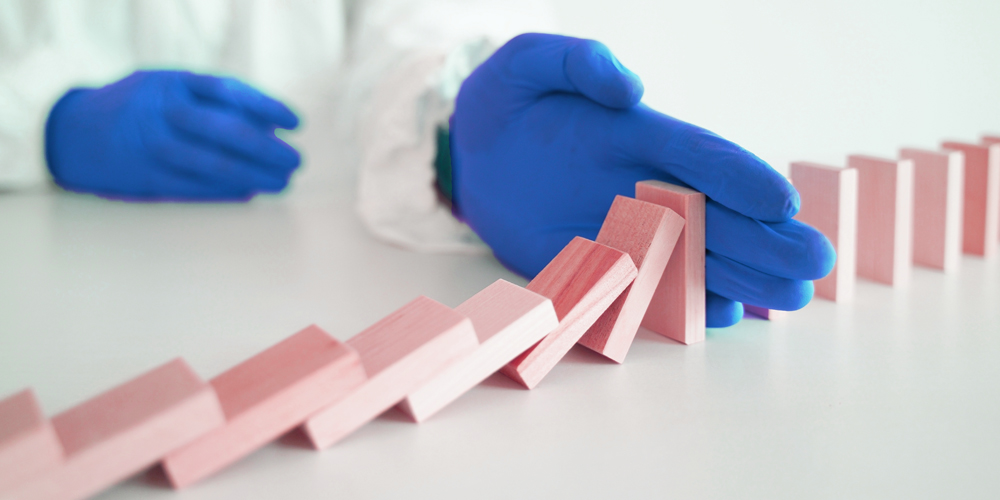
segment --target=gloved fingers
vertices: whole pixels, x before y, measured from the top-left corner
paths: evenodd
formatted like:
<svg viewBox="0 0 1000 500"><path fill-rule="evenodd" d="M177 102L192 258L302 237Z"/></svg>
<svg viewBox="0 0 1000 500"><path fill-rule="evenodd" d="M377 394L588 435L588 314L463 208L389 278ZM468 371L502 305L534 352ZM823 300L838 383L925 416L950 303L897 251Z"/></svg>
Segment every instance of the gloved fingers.
<svg viewBox="0 0 1000 500"><path fill-rule="evenodd" d="M706 246L708 250L770 275L797 280L814 280L826 276L832 269L836 260L836 254L830 242L819 231L794 219L782 222L764 222L744 216L710 199L706 202Z"/></svg>
<svg viewBox="0 0 1000 500"><path fill-rule="evenodd" d="M719 254L709 251L706 255L706 289L723 297L740 302L778 310L798 310L807 305L813 295L813 282L808 280L794 280L770 275L746 266Z"/></svg>
<svg viewBox="0 0 1000 500"><path fill-rule="evenodd" d="M259 120L267 124L286 129L295 129L299 123L298 117L285 104L234 78L223 78L186 72L180 72L180 79L192 94L202 99L213 101L242 110Z"/></svg>
<svg viewBox="0 0 1000 500"><path fill-rule="evenodd" d="M707 290L706 295L706 326L710 328L723 328L731 326L739 322L743 316L743 305L739 302L726 298L711 292Z"/></svg>
<svg viewBox="0 0 1000 500"><path fill-rule="evenodd" d="M529 33L517 36L498 50L487 66L496 68L508 83L527 92L529 97L536 97L553 92L579 93L602 105L613 108L626 108L636 105L641 99L644 89L639 77L623 66L604 44L596 41L548 34Z"/></svg>
<svg viewBox="0 0 1000 500"><path fill-rule="evenodd" d="M153 141L149 144L150 152L170 170L182 176L199 181L208 186L246 192L279 192L287 186L291 171L262 168L257 164L219 149L207 148L199 144L168 136Z"/></svg>
<svg viewBox="0 0 1000 500"><path fill-rule="evenodd" d="M708 131L660 113L641 104L619 115L610 131L619 154L637 164L652 167L690 187L699 191L725 206L750 218L772 222L786 221L798 212L800 201L798 193L786 179L765 162L743 148Z"/></svg>
<svg viewBox="0 0 1000 500"><path fill-rule="evenodd" d="M174 98L165 105L165 118L174 129L209 145L221 148L262 166L282 171L289 172L299 166L300 156L294 148L276 137L272 131L259 128L250 123L237 113L221 108L207 106Z"/></svg>

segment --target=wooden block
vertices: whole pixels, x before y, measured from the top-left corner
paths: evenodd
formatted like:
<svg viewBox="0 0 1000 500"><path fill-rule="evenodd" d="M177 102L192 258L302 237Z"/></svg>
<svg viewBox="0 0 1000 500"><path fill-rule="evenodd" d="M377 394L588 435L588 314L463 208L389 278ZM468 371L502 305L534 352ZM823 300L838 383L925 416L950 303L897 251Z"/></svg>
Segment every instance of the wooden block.
<svg viewBox="0 0 1000 500"><path fill-rule="evenodd" d="M457 307L455 311L470 318L480 344L476 350L449 366L412 393L400 404L400 408L418 422L426 420L539 341L558 326L558 319L551 300L534 292L502 280L498 280Z"/></svg>
<svg viewBox="0 0 1000 500"><path fill-rule="evenodd" d="M884 159L860 155L850 155L848 159L848 167L858 170L857 276L881 283L896 286L905 286L909 281L912 265L913 204L914 172L913 160Z"/></svg>
<svg viewBox="0 0 1000 500"><path fill-rule="evenodd" d="M800 210L795 219L813 226L829 239L837 253L837 262L829 275L814 282L816 296L839 302L849 301L853 296L855 284L858 207L858 171L806 162L791 163L791 182L800 193L801 203Z"/></svg>
<svg viewBox="0 0 1000 500"><path fill-rule="evenodd" d="M1000 136L992 135L983 135L981 143L986 146L990 146L1000 144ZM998 238L1000 238L1000 231L998 231Z"/></svg>
<svg viewBox="0 0 1000 500"><path fill-rule="evenodd" d="M321 410L304 422L303 429L317 450L329 447L401 401L437 374L462 357L474 351L478 345L476 334L469 318L429 298L419 297L350 339L347 344L358 352L368 376L368 380L344 398Z"/></svg>
<svg viewBox="0 0 1000 500"><path fill-rule="evenodd" d="M956 142L943 142L942 149L964 152L965 162L963 218L963 253L987 257L991 256L997 251L1000 228L1000 143L986 146Z"/></svg>
<svg viewBox="0 0 1000 500"><path fill-rule="evenodd" d="M783 311L770 309L762 307L744 304L744 312L749 313L762 319L771 320L777 320L786 317L789 313L789 311Z"/></svg>
<svg viewBox="0 0 1000 500"><path fill-rule="evenodd" d="M597 237L596 242L627 253L639 271L636 278L584 335L579 343L619 363L623 362L667 265L684 225L684 219L668 208L619 195L614 201Z"/></svg>
<svg viewBox="0 0 1000 500"><path fill-rule="evenodd" d="M364 382L366 378L359 356L352 348L338 341L316 326L310 326L216 377L211 381L226 417L226 424L167 456L163 462L164 469L174 486L178 488L187 486L226 467L296 427L319 410L341 399Z"/></svg>
<svg viewBox="0 0 1000 500"><path fill-rule="evenodd" d="M36 499L81 499L89 496L151 466L170 452L194 440L224 423L224 416L215 395L210 386L196 376L182 359L176 359L54 417L52 424L61 442L66 459L60 466L40 474L7 497L21 500Z"/></svg>
<svg viewBox="0 0 1000 500"><path fill-rule="evenodd" d="M958 269L962 250L962 223L964 188L964 155L959 151L928 151L910 148L900 150L900 157L914 161L914 210L913 233L913 262L917 265L938 269L948 272Z"/></svg>
<svg viewBox="0 0 1000 500"><path fill-rule="evenodd" d="M643 181L636 184L636 199L648 202L669 208L685 219L684 227L643 319L642 326L654 332L685 344L701 342L705 337L705 196L697 191L659 181Z"/></svg>
<svg viewBox="0 0 1000 500"><path fill-rule="evenodd" d="M44 416L31 389L26 389L1 401L0 402L0 496L32 478L35 475L59 465L63 458L62 448L51 424Z"/></svg>
<svg viewBox="0 0 1000 500"><path fill-rule="evenodd" d="M502 368L501 372L529 389L534 388L541 381L635 278L638 272L630 257L626 253L577 236L527 285L527 289L551 299L560 324L539 342Z"/></svg>

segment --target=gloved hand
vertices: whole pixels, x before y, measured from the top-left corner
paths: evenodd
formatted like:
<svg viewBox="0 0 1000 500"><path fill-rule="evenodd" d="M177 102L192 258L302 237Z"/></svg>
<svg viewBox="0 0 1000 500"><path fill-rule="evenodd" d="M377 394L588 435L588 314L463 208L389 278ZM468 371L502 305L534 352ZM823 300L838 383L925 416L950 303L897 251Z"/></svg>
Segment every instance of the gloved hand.
<svg viewBox="0 0 1000 500"><path fill-rule="evenodd" d="M576 235L594 239L616 195L635 196L635 182L651 178L688 186L707 194L706 247L707 324L711 327L731 326L742 318L742 302L774 309L793 310L803 307L812 298L812 281L830 272L836 256L828 240L815 229L791 219L800 207L797 191L779 174L753 154L705 130L657 112L639 103L644 89L638 77L622 66L604 45L594 41L541 34L526 34L513 39L473 72L460 89L450 130L455 210L493 250L498 259L515 272L530 278L536 274Z"/></svg>
<svg viewBox="0 0 1000 500"><path fill-rule="evenodd" d="M260 192L278 192L286 186L290 176L301 162L296 150L275 136L275 128L294 129L299 120L285 105L236 80L174 71L140 71L106 87L73 89L63 96L50 113L46 127L46 155L49 168L57 184L67 189L121 199L183 200L245 200Z"/></svg>

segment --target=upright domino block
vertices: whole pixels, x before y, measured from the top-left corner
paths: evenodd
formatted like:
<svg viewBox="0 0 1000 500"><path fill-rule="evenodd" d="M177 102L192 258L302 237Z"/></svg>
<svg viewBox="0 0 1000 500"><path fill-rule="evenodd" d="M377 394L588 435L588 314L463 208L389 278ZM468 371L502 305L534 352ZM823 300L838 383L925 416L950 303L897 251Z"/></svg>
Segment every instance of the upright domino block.
<svg viewBox="0 0 1000 500"><path fill-rule="evenodd" d="M643 319L642 326L654 332L685 344L701 342L705 337L706 314L705 307L705 195L696 191L659 181L643 181L636 184L636 199L648 202L669 208L685 219L685 225Z"/></svg>
<svg viewBox="0 0 1000 500"><path fill-rule="evenodd" d="M357 353L316 326L310 326L216 377L210 382L218 397L226 417L226 423L195 441L169 454L163 461L164 470L176 488L187 486L226 467L297 426L319 410L341 399L364 382L366 376Z"/></svg>
<svg viewBox="0 0 1000 500"><path fill-rule="evenodd" d="M26 389L14 395L0 401L0 495L10 491L18 485L28 481L35 475L59 465L63 457L62 448L51 424L43 415L32 390Z"/></svg>
<svg viewBox="0 0 1000 500"><path fill-rule="evenodd" d="M638 270L636 278L584 335L579 343L619 363L623 362L671 256L684 225L684 219L668 208L619 195L614 201L595 242L620 250L629 254Z"/></svg>
<svg viewBox="0 0 1000 500"><path fill-rule="evenodd" d="M534 388L543 379L636 277L637 270L628 254L577 236L528 284L527 289L551 299L560 324L539 342L502 368L501 372L529 389Z"/></svg>
<svg viewBox="0 0 1000 500"><path fill-rule="evenodd" d="M401 401L454 362L475 350L478 345L476 334L469 318L429 298L419 297L350 339L346 343L358 352L368 375L368 380L344 398L321 410L304 422L303 429L315 447L321 449L331 446Z"/></svg>
<svg viewBox="0 0 1000 500"><path fill-rule="evenodd" d="M800 193L801 201L800 210L795 219L813 226L829 239L837 253L837 262L829 275L814 282L816 296L839 302L849 301L853 296L855 284L858 207L858 171L806 162L791 163L791 182Z"/></svg>
<svg viewBox="0 0 1000 500"><path fill-rule="evenodd" d="M983 145L988 146L996 145L1000 144L1000 136L990 135L984 135L981 142ZM1000 238L1000 231L998 231L998 238Z"/></svg>
<svg viewBox="0 0 1000 500"><path fill-rule="evenodd" d="M912 159L891 160L859 155L848 156L848 167L858 170L857 276L885 284L904 286L910 281L912 259L914 167Z"/></svg>
<svg viewBox="0 0 1000 500"><path fill-rule="evenodd" d="M948 272L958 268L962 250L962 223L964 188L964 155L959 151L928 151L910 148L900 150L900 157L914 162L913 262L917 265L938 269Z"/></svg>
<svg viewBox="0 0 1000 500"><path fill-rule="evenodd" d="M400 408L418 422L426 420L539 341L558 326L558 319L551 300L534 292L502 280L498 280L454 309L470 319L478 337L480 345L477 349L448 367L412 393L400 404Z"/></svg>
<svg viewBox="0 0 1000 500"><path fill-rule="evenodd" d="M963 219L963 253L989 257L996 252L998 245L998 232L1000 232L1000 143L987 146L954 142L944 142L942 147L947 150L963 151L965 159L965 171Z"/></svg>
<svg viewBox="0 0 1000 500"><path fill-rule="evenodd" d="M34 499L61 500L83 499L151 466L170 452L194 440L224 423L224 416L212 388L196 376L183 360L177 359L96 397L54 417L51 421L65 451L65 460L61 465L40 474L5 498L24 500Z"/></svg>

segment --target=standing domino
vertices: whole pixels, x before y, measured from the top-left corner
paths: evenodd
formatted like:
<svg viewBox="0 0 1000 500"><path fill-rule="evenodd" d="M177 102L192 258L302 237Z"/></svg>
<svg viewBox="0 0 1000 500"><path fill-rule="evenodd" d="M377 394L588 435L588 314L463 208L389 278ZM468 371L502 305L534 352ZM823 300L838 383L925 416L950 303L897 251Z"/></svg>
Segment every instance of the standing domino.
<svg viewBox="0 0 1000 500"><path fill-rule="evenodd" d="M598 234L596 242L628 253L639 272L632 284L620 295L581 339L579 343L619 363L623 362L667 266L684 225L684 219L668 208L631 198L617 196Z"/></svg>
<svg viewBox="0 0 1000 500"><path fill-rule="evenodd" d="M852 154L848 159L848 167L858 170L857 276L893 286L905 286L909 281L912 265L912 249L914 168L912 159L892 160Z"/></svg>
<svg viewBox="0 0 1000 500"><path fill-rule="evenodd" d="M537 344L503 367L501 372L529 389L534 388L542 380L635 278L637 271L630 257L625 253L577 236L528 284L527 289L551 299L560 324Z"/></svg>
<svg viewBox="0 0 1000 500"><path fill-rule="evenodd" d="M685 344L691 344L704 341L706 324L705 295L705 195L691 189L659 181L652 180L636 183L636 198L671 209L685 220L685 224L643 319L642 326L654 332Z"/></svg>
<svg viewBox="0 0 1000 500"><path fill-rule="evenodd" d="M981 143L986 146L991 146L1000 144L1000 136L992 135L983 135ZM1000 231L998 231L998 238L1000 238Z"/></svg>
<svg viewBox="0 0 1000 500"><path fill-rule="evenodd" d="M858 205L858 170L835 167L806 162L791 163L791 182L800 193L801 201L800 211L794 218L814 227L827 237L837 252L837 262L829 275L814 282L816 296L839 302L849 301L853 298L855 284Z"/></svg>
<svg viewBox="0 0 1000 500"><path fill-rule="evenodd" d="M942 147L947 150L961 151L965 158L965 165L963 222L963 253L989 257L996 252L998 245L998 231L1000 231L1000 144L993 144L988 146L955 142L944 142Z"/></svg>
<svg viewBox="0 0 1000 500"><path fill-rule="evenodd" d="M409 395L400 405L400 409L411 416L416 422L422 422L478 384L539 341L558 326L558 319L551 300L541 295L503 280L498 280L457 307L456 312L467 316L472 322L480 343L476 350L457 361Z"/></svg>
<svg viewBox="0 0 1000 500"><path fill-rule="evenodd" d="M964 154L959 151L929 151L911 148L900 150L900 157L914 161L913 264L949 272L958 268L962 251L962 223L964 188Z"/></svg>

